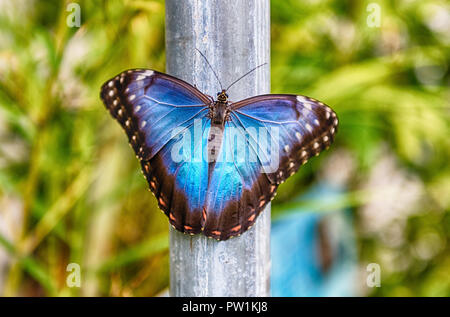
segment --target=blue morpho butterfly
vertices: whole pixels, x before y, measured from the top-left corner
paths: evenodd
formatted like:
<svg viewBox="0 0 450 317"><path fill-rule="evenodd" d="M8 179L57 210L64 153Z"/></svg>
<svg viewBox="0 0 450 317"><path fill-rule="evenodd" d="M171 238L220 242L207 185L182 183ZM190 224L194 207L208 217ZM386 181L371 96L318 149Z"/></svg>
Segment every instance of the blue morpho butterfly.
<svg viewBox="0 0 450 317"><path fill-rule="evenodd" d="M305 96L281 94L260 95L237 102L228 101L227 89L222 89L215 100L184 81L160 72L144 69L126 70L105 83L101 89L101 98L113 117L122 125L139 160L150 188L156 197L160 208L168 216L170 224L179 231L190 234L202 233L218 240L224 240L241 234L252 226L260 213L275 196L278 185L292 175L311 157L317 155L332 143L338 124L337 116L330 108L321 102Z"/></svg>

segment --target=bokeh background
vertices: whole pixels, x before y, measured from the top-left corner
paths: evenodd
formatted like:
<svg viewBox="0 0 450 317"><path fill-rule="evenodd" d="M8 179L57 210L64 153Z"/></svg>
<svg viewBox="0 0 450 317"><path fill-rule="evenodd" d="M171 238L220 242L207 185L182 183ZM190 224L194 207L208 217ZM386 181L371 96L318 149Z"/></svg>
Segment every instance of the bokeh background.
<svg viewBox="0 0 450 317"><path fill-rule="evenodd" d="M274 268L272 282L274 295L442 296L450 296L450 71L450 4L445 0L355 1L321 0L271 0L271 68L273 93L294 93L312 96L332 106L340 117L340 126L335 143L328 151L313 159L279 189L277 198L273 202L273 233L272 248ZM104 81L125 69L142 67L165 71L164 1L74 1L81 7L81 26L72 28L67 25L67 5L72 1L0 0L0 296L155 296L167 294L169 272L167 220L158 209L123 132L105 110L99 98L99 88ZM79 263L82 271L82 287L67 287L67 263ZM381 287L368 287L368 263L378 263L381 269ZM380 11L379 26L372 18L374 4ZM291 249L283 250L278 241L290 241ZM278 263L288 263L283 271Z"/></svg>

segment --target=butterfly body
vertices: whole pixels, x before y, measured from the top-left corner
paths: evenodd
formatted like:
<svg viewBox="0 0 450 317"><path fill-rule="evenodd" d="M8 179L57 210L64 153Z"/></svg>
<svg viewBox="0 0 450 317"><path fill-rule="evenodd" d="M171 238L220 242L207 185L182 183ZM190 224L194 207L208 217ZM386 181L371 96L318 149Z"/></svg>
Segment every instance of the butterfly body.
<svg viewBox="0 0 450 317"><path fill-rule="evenodd" d="M235 102L229 102L226 90L219 91L216 101L180 79L151 70L128 70L109 80L102 86L101 97L112 116L122 125L139 160L151 191L155 194L160 208L167 216L171 225L180 231L190 234L200 233L221 241L241 234L253 225L259 214L274 197L278 186L294 173L310 158L329 146L333 140L338 123L336 114L327 106L320 102L304 96L290 95L262 95Z"/></svg>

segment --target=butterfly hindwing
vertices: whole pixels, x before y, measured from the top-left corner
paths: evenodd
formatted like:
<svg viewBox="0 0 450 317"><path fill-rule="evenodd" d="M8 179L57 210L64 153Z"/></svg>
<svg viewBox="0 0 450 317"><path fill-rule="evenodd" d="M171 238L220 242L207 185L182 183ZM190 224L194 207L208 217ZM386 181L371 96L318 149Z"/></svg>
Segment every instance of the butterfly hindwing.
<svg viewBox="0 0 450 317"><path fill-rule="evenodd" d="M277 185L271 184L266 174L263 173L263 168L257 156L251 139L245 131L235 125L232 121L227 121L224 127L218 159L210 176L209 188L206 199L206 221L204 227L204 234L220 240L225 240L231 237L236 236L244 232L253 225L257 217L267 204L274 197Z"/></svg>
<svg viewBox="0 0 450 317"><path fill-rule="evenodd" d="M208 126L210 120L200 116L190 121L185 128L181 129L180 133L175 132L173 138L150 160L141 162L142 167L150 188L157 198L160 209L168 216L170 224L180 231L185 233L194 234L201 233L204 222L204 213L205 195L208 185L208 164L197 155L206 145ZM198 132L201 137L192 137Z"/></svg>

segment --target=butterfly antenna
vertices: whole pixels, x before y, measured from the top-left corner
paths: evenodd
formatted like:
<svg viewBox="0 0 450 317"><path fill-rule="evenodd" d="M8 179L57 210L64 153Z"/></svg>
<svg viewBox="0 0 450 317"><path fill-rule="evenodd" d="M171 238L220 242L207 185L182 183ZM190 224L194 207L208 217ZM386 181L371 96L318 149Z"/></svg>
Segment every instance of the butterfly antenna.
<svg viewBox="0 0 450 317"><path fill-rule="evenodd" d="M215 76L220 85L221 89L222 91L223 89L223 87L221 82L219 78L211 65L206 57L200 50L196 48L196 49L201 55L205 60Z"/></svg>
<svg viewBox="0 0 450 317"><path fill-rule="evenodd" d="M230 88L236 83L245 77L252 72L261 67L267 64L268 63L264 63L252 69L242 76L236 80L225 89L228 90Z"/></svg>

